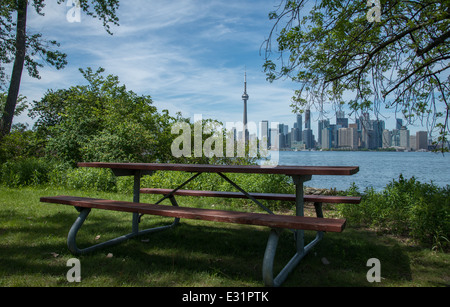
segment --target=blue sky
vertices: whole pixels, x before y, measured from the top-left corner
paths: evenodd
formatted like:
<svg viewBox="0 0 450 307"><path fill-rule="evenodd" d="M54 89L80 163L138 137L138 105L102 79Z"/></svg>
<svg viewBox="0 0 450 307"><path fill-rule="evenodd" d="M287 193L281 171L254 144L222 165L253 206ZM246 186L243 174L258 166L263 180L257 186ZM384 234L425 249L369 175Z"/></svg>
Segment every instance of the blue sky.
<svg viewBox="0 0 450 307"><path fill-rule="evenodd" d="M44 10L45 16L38 16L33 9L29 8L28 33L42 32L46 39L54 39L61 43L60 50L68 54L68 65L61 71L47 65L40 69L41 80L30 78L24 69L20 93L28 98L29 102L40 99L48 89L59 89L85 83L78 69L91 67L95 70L99 67L105 68L105 73L117 75L127 89L143 95L151 95L159 110L168 109L172 115L179 111L186 117L193 118L194 114L202 114L203 118L211 118L226 122L242 121L243 105L241 97L243 91L244 71L247 70L248 92L250 98L248 104L248 120L257 123L263 120L288 124L291 129L296 118L289 105L296 85L288 80L280 80L269 84L263 71L264 55L261 45L269 34L272 24L267 15L279 4L280 0L186 0L180 1L135 0L120 2L118 13L120 26L111 26L114 35L108 35L99 21L82 13L80 22L69 23L66 17L69 8L65 4L57 5L55 1L48 1ZM387 129L394 128L395 115L387 114ZM24 113L14 121L32 124L31 120ZM312 123L317 138L317 122ZM318 113L313 112L313 120L318 120ZM336 119L331 112L331 124ZM419 128L409 127L413 131Z"/></svg>

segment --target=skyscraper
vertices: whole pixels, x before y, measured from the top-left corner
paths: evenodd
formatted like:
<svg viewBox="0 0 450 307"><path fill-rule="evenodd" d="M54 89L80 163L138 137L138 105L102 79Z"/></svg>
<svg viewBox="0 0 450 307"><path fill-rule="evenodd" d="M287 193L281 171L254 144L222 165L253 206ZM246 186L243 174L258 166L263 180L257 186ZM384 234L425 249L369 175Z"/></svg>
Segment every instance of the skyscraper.
<svg viewBox="0 0 450 307"><path fill-rule="evenodd" d="M297 114L297 122L296 120L298 130L297 135L297 137L296 141L302 141L302 116L301 114Z"/></svg>
<svg viewBox="0 0 450 307"><path fill-rule="evenodd" d="M243 132L244 130L243 137L244 143L247 143L249 139L249 134L247 126L247 100L249 99L249 95L247 93L247 88L246 73L245 71L244 84L244 93L242 96L242 98L244 102L243 124Z"/></svg>
<svg viewBox="0 0 450 307"><path fill-rule="evenodd" d="M311 122L310 113L310 109L308 108L305 112L305 129L311 129Z"/></svg>
<svg viewBox="0 0 450 307"><path fill-rule="evenodd" d="M270 145L269 138L269 124L268 120L263 120L261 123L261 127L260 132L261 130L260 146L263 146L263 149L268 149Z"/></svg>
<svg viewBox="0 0 450 307"><path fill-rule="evenodd" d="M416 133L416 150L423 149L428 149L428 133L425 131L419 131L417 132Z"/></svg>
<svg viewBox="0 0 450 307"><path fill-rule="evenodd" d="M319 120L318 125L318 140L319 144L322 144L322 130L326 128L329 128L330 124L330 121L326 119L324 120Z"/></svg>
<svg viewBox="0 0 450 307"><path fill-rule="evenodd" d="M402 120L403 119L398 119L397 117L396 122L396 129L399 130L400 130L403 125Z"/></svg>
<svg viewBox="0 0 450 307"><path fill-rule="evenodd" d="M343 111L337 111L336 114L336 125L340 126L340 128L348 128L348 118L345 118L345 112Z"/></svg>
<svg viewBox="0 0 450 307"><path fill-rule="evenodd" d="M402 147L408 150L410 149L410 141L409 136L410 138L410 133L405 126L402 126L400 130L400 147Z"/></svg>
<svg viewBox="0 0 450 307"><path fill-rule="evenodd" d="M356 128L339 128L338 133L338 141L339 147L343 148L347 148L353 150L358 148L358 136Z"/></svg>

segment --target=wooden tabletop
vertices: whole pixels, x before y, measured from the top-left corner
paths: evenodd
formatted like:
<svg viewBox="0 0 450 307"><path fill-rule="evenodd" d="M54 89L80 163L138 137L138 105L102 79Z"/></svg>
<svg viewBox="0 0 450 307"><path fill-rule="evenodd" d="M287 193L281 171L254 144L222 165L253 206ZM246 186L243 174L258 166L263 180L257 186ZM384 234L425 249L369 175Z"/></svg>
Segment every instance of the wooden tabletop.
<svg viewBox="0 0 450 307"><path fill-rule="evenodd" d="M353 175L359 171L359 167L355 166L291 166L283 165L273 166L245 165L220 165L198 164L182 164L160 163L117 163L95 162L83 162L78 164L79 167L87 167L106 168L128 170L136 170L155 171L160 170L175 171L198 172L210 172L217 173L221 172L226 173L249 173L272 174L299 175Z"/></svg>

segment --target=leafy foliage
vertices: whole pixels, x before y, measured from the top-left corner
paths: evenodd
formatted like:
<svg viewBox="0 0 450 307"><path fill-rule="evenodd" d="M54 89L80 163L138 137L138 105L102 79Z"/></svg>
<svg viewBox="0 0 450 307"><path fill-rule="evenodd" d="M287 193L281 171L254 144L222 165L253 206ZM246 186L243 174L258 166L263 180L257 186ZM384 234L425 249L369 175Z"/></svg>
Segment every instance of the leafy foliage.
<svg viewBox="0 0 450 307"><path fill-rule="evenodd" d="M266 60L264 67L269 81L287 77L300 84L294 94L292 107L295 112L301 111L313 105L319 110L323 110L323 103L332 102L338 109L340 105L346 104L355 112L365 112L369 110L379 112L382 104L387 108L401 112L409 123L426 119L431 129L436 128L440 133L440 142L445 142L449 133L449 102L447 98L450 92L449 64L450 54L450 2L432 0L410 1L381 1L381 22L369 22L367 18L367 0L351 1L332 0L328 1L283 0L277 10L269 14L269 18L276 22L266 43ZM278 56L277 63L271 59L272 36L276 36Z"/></svg>
<svg viewBox="0 0 450 307"><path fill-rule="evenodd" d="M353 223L359 223L373 227L392 234L411 237L419 242L444 249L450 247L449 243L450 233L450 186L441 188L433 184L421 183L414 178L406 179L400 176L398 180L394 180L381 192L377 192L372 189L367 189L364 194L363 201L358 205L341 205L341 211L344 216L351 219ZM353 188L351 192L355 194L356 190Z"/></svg>
<svg viewBox="0 0 450 307"><path fill-rule="evenodd" d="M50 176L53 166L50 162L42 159L32 158L27 158L19 160L15 161L9 161L4 163L0 165L0 184L11 187L19 187L33 185L40 185L49 183Z"/></svg>
<svg viewBox="0 0 450 307"><path fill-rule="evenodd" d="M100 68L95 73L89 68L85 70L79 69L89 84L81 86L74 86L66 90L48 91L40 101L35 101L30 113L32 117L37 117L36 128L38 134L48 138L47 150L50 155L60 160L73 163L85 161L124 162L142 162L163 161L168 160L170 147L166 144L171 140L170 123L175 119L167 115L167 111L159 114L153 104L150 96L139 96L131 91L127 91L125 86L120 84L117 76L103 76L104 69Z"/></svg>

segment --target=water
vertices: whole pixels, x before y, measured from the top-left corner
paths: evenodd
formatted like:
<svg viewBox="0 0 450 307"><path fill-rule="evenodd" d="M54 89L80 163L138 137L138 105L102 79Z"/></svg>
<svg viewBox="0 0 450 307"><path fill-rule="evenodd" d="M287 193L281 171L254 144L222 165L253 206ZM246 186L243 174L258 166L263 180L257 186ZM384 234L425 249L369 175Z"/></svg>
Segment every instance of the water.
<svg viewBox="0 0 450 307"><path fill-rule="evenodd" d="M438 186L444 187L450 184L450 153L445 154L428 152L380 152L336 151L283 151L279 153L279 165L303 165L326 166L359 166L359 172L351 176L313 176L311 181L306 182L304 185L319 188L335 188L339 190L344 190L349 188L354 181L359 188L361 192L367 187L372 187L379 191L394 179L398 179L401 173L406 180L413 176L419 181L423 183L428 183L432 182Z"/></svg>

